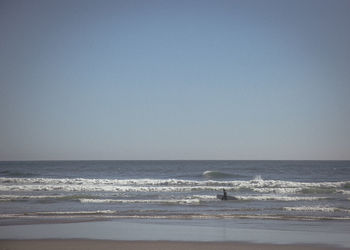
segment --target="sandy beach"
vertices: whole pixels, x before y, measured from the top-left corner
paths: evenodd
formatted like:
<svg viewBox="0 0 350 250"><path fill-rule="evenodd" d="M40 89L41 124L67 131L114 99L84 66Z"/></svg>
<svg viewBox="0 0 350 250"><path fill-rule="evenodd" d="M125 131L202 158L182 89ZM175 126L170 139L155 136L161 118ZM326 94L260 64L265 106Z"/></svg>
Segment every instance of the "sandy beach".
<svg viewBox="0 0 350 250"><path fill-rule="evenodd" d="M343 249L341 248L313 245L282 245L260 244L225 242L184 242L162 241L121 241L99 240L70 239L68 240L0 240L0 249L5 250L58 250L64 249L69 250L86 250L93 249L106 250L115 249L132 250L136 249L151 250L179 250L183 249L196 250L209 250L213 249L220 250L236 249L245 250L263 250L267 249L272 250L276 249L283 250L292 250L296 249L301 250L312 250Z"/></svg>

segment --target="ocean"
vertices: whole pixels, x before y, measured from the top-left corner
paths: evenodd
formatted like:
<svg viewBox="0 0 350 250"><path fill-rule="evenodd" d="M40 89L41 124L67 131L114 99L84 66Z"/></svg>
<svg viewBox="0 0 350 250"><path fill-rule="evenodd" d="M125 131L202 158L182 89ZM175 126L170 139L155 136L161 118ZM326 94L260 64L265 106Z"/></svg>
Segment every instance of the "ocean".
<svg viewBox="0 0 350 250"><path fill-rule="evenodd" d="M0 225L22 224L20 222L39 222L45 220L73 220L92 219L101 220L136 219L173 220L192 219L203 221L210 219L211 223L234 220L312 221L338 221L350 223L350 161L35 161L23 161L19 162L0 162ZM230 196L235 196L238 200L224 201L217 199L216 195L223 193L224 188Z"/></svg>

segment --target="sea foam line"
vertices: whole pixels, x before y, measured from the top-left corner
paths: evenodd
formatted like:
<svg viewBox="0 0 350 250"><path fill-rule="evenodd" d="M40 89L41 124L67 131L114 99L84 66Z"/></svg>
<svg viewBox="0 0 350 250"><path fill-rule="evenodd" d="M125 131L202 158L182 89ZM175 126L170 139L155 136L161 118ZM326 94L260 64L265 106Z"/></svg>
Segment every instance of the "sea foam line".
<svg viewBox="0 0 350 250"><path fill-rule="evenodd" d="M100 199L95 196L83 195L0 195L0 201L32 200L56 199L59 200L65 199L66 200L74 200L79 201L82 203L156 203L160 204L164 203L169 204L197 204L201 202L210 202L217 201L216 195L196 195L188 196L183 199L118 199ZM309 201L329 199L328 197L297 196L291 196L269 195L237 195L236 198L240 201Z"/></svg>
<svg viewBox="0 0 350 250"><path fill-rule="evenodd" d="M252 180L244 181L243 180L237 181L224 181L202 180L165 179L104 179L68 178L20 178L0 177L0 183L7 185L15 184L34 185L86 185L109 185L132 186L218 186L241 187L279 188L307 188L316 187L325 188L340 187L350 185L350 181L334 182L299 182L275 180L264 180L260 178L256 178Z"/></svg>
<svg viewBox="0 0 350 250"><path fill-rule="evenodd" d="M330 220L350 220L350 217L316 216L301 216L264 214L255 215L249 214L183 214L161 215L120 215L117 211L105 210L100 211L93 211L61 212L40 212L36 213L14 214L1 214L0 218L16 218L14 219L25 218L68 218L70 219L75 218L86 218L87 216L90 218L117 219L184 219L257 219L280 220L288 220L307 221Z"/></svg>
<svg viewBox="0 0 350 250"><path fill-rule="evenodd" d="M43 191L70 192L115 192L119 193L138 192L189 192L204 191L219 192L221 193L224 188L229 192L233 193L237 192L241 190L250 190L254 192L264 194L264 193L287 194L294 194L298 193L302 189L294 188L243 188L237 187L215 186L125 186L103 185L65 185L59 184L61 185L0 185L0 191L7 192L39 192Z"/></svg>
<svg viewBox="0 0 350 250"><path fill-rule="evenodd" d="M26 200L33 200L50 199L54 199L63 200L61 199L70 200L76 200L80 198L92 198L97 196L88 195L84 194L79 195L79 194L74 195L70 194L65 195L61 194L62 195L0 195L0 201L7 201Z"/></svg>
<svg viewBox="0 0 350 250"><path fill-rule="evenodd" d="M233 191L237 189L233 188L227 188L223 186L216 186L218 187L210 186L126 186L104 185L5 185L0 187L0 191L24 191L28 192L39 191L55 191L78 192L184 192L201 191L205 190L210 191L219 191L221 192L224 187L229 191Z"/></svg>
<svg viewBox="0 0 350 250"><path fill-rule="evenodd" d="M239 199L237 200L248 201L310 201L321 200L330 199L327 197L315 197L297 196L276 196L270 195L272 196L267 195L263 195L255 196L251 195L253 196L234 196Z"/></svg>
<svg viewBox="0 0 350 250"><path fill-rule="evenodd" d="M139 199L132 199L134 200L128 199L87 199L83 198L78 200L82 203L132 203L165 204L174 204L187 205L198 204L202 202L211 202L217 200L216 196L202 196L198 195L198 196L196 195L182 199L155 199L151 200ZM293 201L313 201L318 200L329 199L326 197L300 197L292 196L294 197L286 196L234 196L240 201L286 201L284 202Z"/></svg>
<svg viewBox="0 0 350 250"><path fill-rule="evenodd" d="M97 215L117 214L118 212L119 211L107 210L97 210L95 211L64 211L40 212L31 212L20 214L4 214L0 215L0 218L4 218L23 217L30 217L49 216L77 216L96 215Z"/></svg>
<svg viewBox="0 0 350 250"><path fill-rule="evenodd" d="M322 193L337 192L337 188L346 188L350 182L315 182L311 183L274 180L263 180L258 178L250 181L214 181L210 180L202 181L171 179L132 179L128 180L108 179L86 179L80 178L70 179L64 178L60 179L42 178L14 178L0 177L0 191L90 191L125 192L186 192L206 190L211 191L219 191L224 188L228 191L235 191L247 189L260 193ZM345 189L343 193L347 193Z"/></svg>
<svg viewBox="0 0 350 250"><path fill-rule="evenodd" d="M201 200L197 199L177 199L163 200L159 199L155 200L131 200L111 199L80 199L78 200L82 203L138 203L157 204L179 204L183 205L190 204L199 204Z"/></svg>
<svg viewBox="0 0 350 250"><path fill-rule="evenodd" d="M284 207L283 209L287 211L298 211L315 212L327 212L331 213L338 212L350 213L350 209L339 208L335 207L330 207L312 206L302 206L300 207Z"/></svg>

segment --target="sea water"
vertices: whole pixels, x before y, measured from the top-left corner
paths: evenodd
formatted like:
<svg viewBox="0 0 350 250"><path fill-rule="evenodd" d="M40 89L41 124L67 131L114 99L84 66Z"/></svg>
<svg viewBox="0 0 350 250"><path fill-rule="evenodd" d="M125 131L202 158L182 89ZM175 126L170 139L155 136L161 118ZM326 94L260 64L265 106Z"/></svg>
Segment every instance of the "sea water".
<svg viewBox="0 0 350 250"><path fill-rule="evenodd" d="M350 223L350 161L49 161L23 162L0 162L0 225L35 223L52 220L68 222L86 219L135 222L141 220L158 224L164 222L168 225L172 223L179 225L185 222L198 227L230 225L241 228L270 229L283 228L285 224L290 230L299 231L312 225L314 231L322 231L330 225L335 230L348 231ZM223 201L216 198L216 194L222 194L224 188L230 196L235 196L237 200Z"/></svg>
<svg viewBox="0 0 350 250"><path fill-rule="evenodd" d="M350 161L344 161L56 161L42 162L0 162L0 202L1 218L35 218L55 216L67 217L82 216L91 216L112 218L212 218L216 219L245 218L287 220L350 220ZM216 194L222 194L224 188L229 195L237 197L238 201L221 201L216 198Z"/></svg>

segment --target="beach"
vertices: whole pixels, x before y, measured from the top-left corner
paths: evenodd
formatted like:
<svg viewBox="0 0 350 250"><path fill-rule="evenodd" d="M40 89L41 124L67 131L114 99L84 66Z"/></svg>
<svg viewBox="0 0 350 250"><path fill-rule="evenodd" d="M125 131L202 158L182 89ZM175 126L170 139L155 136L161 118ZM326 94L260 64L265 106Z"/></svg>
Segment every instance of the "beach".
<svg viewBox="0 0 350 250"><path fill-rule="evenodd" d="M260 244L225 242L185 242L163 241L121 241L99 240L69 239L65 240L0 240L0 249L13 250L45 250L43 249L51 250L59 250L63 249L72 250L91 250L95 249L104 250L120 249L127 250L134 250L138 249L149 250L180 250L184 249L193 250L210 250L214 249L219 250L231 250L235 249L246 250L268 250L266 249L273 250L277 249L284 250L292 250L296 249L301 250L323 250L338 249L330 246L306 245L282 245Z"/></svg>
<svg viewBox="0 0 350 250"><path fill-rule="evenodd" d="M60 244L72 244L73 249L77 249L81 246L96 247L95 249L109 249L108 247L120 246L120 249L130 249L123 246L147 249L158 247L153 249L181 249L181 245L186 249L206 249L201 247L214 246L218 249L227 249L224 247L238 247L237 249L267 249L294 249L304 247L303 249L350 249L350 241L348 236L349 228L348 223L320 223L310 222L302 224L298 222L280 223L279 221L265 220L258 223L254 220L222 220L219 227L217 220L194 220L138 219L126 220L98 221L67 223L67 221L62 222L42 221L38 224L8 225L0 226L0 239L4 249L19 249L24 245L40 249L36 244L42 244L44 250L47 243L52 250L50 242L56 242ZM324 226L323 230L315 229ZM96 244L103 244L98 248Z"/></svg>

